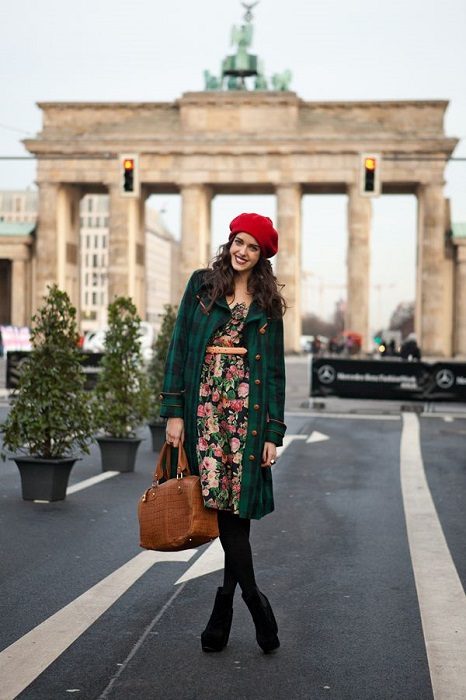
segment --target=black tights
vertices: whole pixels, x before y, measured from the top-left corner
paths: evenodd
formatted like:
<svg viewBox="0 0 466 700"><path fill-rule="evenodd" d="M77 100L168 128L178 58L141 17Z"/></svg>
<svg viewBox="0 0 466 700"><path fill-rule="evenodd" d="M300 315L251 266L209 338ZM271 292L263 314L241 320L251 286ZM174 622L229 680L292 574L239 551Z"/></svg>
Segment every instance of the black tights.
<svg viewBox="0 0 466 700"><path fill-rule="evenodd" d="M250 519L242 518L227 511L218 510L218 518L219 534L221 543L225 553L225 562L223 592L233 595L238 582L244 595L248 595L256 586L251 548L249 539L250 529Z"/></svg>

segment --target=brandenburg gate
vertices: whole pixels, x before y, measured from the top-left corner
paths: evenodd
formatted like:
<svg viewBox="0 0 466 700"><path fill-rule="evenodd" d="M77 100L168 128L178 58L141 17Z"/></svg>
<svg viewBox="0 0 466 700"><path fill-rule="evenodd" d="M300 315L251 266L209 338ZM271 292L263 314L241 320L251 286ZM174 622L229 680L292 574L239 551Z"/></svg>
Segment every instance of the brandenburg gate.
<svg viewBox="0 0 466 700"><path fill-rule="evenodd" d="M443 192L445 166L458 140L446 137L443 123L447 101L308 102L286 89L208 89L202 92L188 92L174 102L128 103L41 103L44 127L37 137L24 142L38 162L39 216L35 255L35 306L39 303L48 283L57 282L79 307L79 199L87 193L108 193L110 201L108 268L109 299L118 294L131 295L143 316L145 308L144 200L154 193L180 193L182 206L181 257L179 266L180 290L192 270L207 265L210 255L211 201L218 194L275 194L280 248L276 262L276 273L290 307L285 317L287 350L300 349L301 198L308 193L348 195L347 302L346 327L368 338L371 213L371 198L361 196L358 183L361 152L382 154L382 194L415 194L418 205L415 327L424 355L449 356L466 351L466 260L456 259L456 251L448 239L448 207ZM121 157L123 153L137 154L140 192L132 197L121 196ZM229 228L225 220L225 240Z"/></svg>

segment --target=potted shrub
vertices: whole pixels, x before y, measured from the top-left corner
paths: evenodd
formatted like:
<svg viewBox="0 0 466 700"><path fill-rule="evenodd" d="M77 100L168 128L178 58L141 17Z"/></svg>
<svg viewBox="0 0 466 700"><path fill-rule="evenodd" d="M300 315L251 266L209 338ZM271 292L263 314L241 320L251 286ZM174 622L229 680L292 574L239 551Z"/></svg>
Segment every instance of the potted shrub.
<svg viewBox="0 0 466 700"><path fill-rule="evenodd" d="M105 336L104 352L95 392L95 412L98 426L104 433L96 438L101 451L103 471L114 470L124 472L133 471L137 452L141 439L137 437L136 430L147 418L149 407L149 389L144 368L140 340L140 328L141 320L131 299L127 297L118 297L108 306L108 329Z"/></svg>
<svg viewBox="0 0 466 700"><path fill-rule="evenodd" d="M30 355L24 363L17 387L13 394L13 404L5 422L0 427L3 434L4 448L16 454L12 457L18 466L21 477L23 499L50 501L65 499L69 476L77 457L76 451L89 452L88 445L92 438L94 429L89 395L84 389L85 377L81 364L81 353L78 346L79 335L77 331L76 311L66 293L54 285L49 287L43 305L32 319L32 349Z"/></svg>
<svg viewBox="0 0 466 700"><path fill-rule="evenodd" d="M165 441L165 419L160 417L161 400L160 395L163 385L165 365L169 346L176 319L176 307L166 303L159 333L153 345L153 354L148 369L148 375L150 391L150 399L149 428L151 432L153 451L159 451L162 447Z"/></svg>

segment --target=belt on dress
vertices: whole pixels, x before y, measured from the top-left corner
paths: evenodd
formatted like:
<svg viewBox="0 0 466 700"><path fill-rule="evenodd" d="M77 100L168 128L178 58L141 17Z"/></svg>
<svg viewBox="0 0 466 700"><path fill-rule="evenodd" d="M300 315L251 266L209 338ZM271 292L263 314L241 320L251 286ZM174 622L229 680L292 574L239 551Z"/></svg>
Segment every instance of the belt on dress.
<svg viewBox="0 0 466 700"><path fill-rule="evenodd" d="M217 354L236 354L243 355L247 353L247 348L241 347L233 347L211 346L206 346L206 353Z"/></svg>

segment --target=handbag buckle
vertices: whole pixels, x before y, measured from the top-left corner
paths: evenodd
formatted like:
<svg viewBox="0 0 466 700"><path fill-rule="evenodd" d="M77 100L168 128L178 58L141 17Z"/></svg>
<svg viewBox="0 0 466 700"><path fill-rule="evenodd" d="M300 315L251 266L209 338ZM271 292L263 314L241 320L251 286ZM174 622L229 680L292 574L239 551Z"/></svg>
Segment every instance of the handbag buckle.
<svg viewBox="0 0 466 700"><path fill-rule="evenodd" d="M183 472L177 472L176 478L178 479L176 480L182 479L184 475L183 476Z"/></svg>

